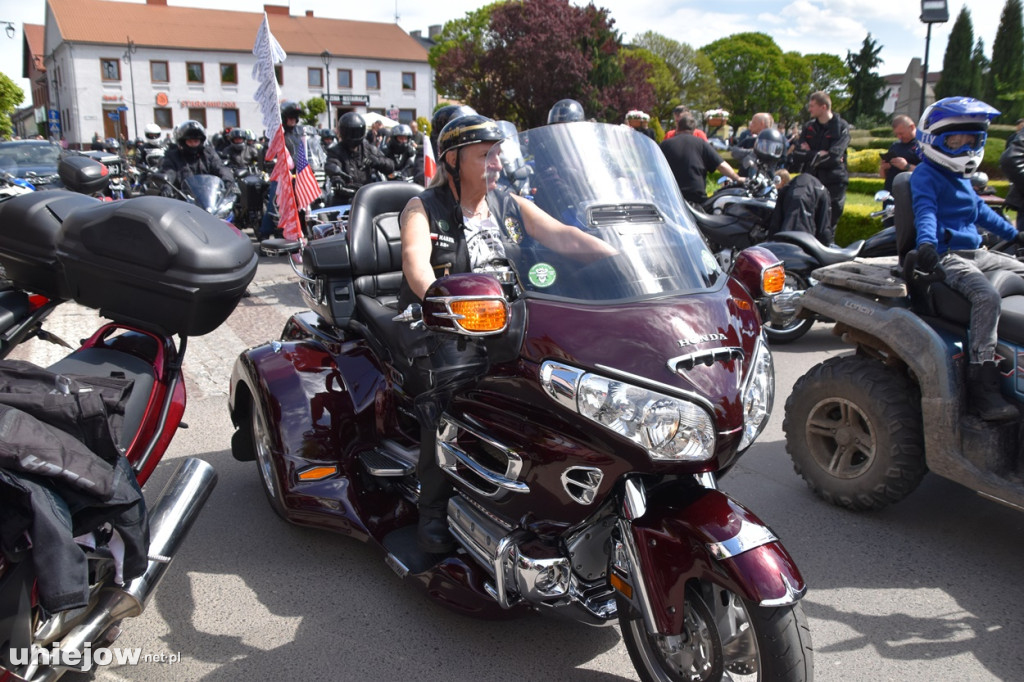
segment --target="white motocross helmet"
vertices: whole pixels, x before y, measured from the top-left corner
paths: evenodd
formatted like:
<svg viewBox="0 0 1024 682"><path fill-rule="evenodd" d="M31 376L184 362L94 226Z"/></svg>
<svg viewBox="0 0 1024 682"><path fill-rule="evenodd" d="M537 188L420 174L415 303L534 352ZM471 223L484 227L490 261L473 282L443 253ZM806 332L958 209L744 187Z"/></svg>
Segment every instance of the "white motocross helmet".
<svg viewBox="0 0 1024 682"><path fill-rule="evenodd" d="M983 157L989 122L1001 113L981 100L967 97L948 97L937 101L926 108L920 120L916 135L926 157L933 162L965 177L970 177L979 167Z"/></svg>
<svg viewBox="0 0 1024 682"><path fill-rule="evenodd" d="M162 132L160 126L154 123L148 123L144 128L144 134L147 140L156 140L160 139Z"/></svg>

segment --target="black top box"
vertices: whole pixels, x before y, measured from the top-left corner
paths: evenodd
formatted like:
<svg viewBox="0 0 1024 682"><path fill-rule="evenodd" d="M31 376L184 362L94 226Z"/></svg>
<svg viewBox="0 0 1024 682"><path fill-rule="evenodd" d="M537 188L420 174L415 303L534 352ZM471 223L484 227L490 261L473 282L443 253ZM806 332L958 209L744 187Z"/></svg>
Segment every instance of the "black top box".
<svg viewBox="0 0 1024 682"><path fill-rule="evenodd" d="M231 225L185 202L164 197L146 196L79 209L65 219L57 245L57 256L64 270L70 296L80 304L97 309L115 321L185 336L198 336L214 330L227 319L243 295L256 270L258 259L250 239Z"/></svg>
<svg viewBox="0 0 1024 682"><path fill-rule="evenodd" d="M64 190L47 190L18 195L0 202L0 265L3 269L3 276L19 288L51 298L65 300L71 297L55 251L63 222L74 210L101 205L101 200Z"/></svg>

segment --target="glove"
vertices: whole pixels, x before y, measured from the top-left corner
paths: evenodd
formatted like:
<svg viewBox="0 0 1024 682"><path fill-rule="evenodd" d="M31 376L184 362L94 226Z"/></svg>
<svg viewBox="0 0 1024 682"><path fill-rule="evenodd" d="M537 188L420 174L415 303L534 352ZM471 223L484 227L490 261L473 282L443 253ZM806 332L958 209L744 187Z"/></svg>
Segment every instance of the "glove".
<svg viewBox="0 0 1024 682"><path fill-rule="evenodd" d="M1018 232L1013 241L1013 243L1019 246L1024 246L1024 232Z"/></svg>
<svg viewBox="0 0 1024 682"><path fill-rule="evenodd" d="M916 269L927 274L934 272L939 263L939 257L934 244L928 243L924 243L917 249L917 256Z"/></svg>

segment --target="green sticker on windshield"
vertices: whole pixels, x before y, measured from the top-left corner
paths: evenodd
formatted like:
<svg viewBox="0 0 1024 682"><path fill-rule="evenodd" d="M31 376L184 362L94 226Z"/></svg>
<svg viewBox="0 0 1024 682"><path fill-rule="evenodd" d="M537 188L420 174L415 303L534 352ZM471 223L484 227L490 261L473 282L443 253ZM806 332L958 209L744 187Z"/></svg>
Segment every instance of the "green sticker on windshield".
<svg viewBox="0 0 1024 682"><path fill-rule="evenodd" d="M546 263L538 263L531 267L528 273L528 277L531 284L539 288L543 288L551 286L555 281L557 277L556 270L550 265Z"/></svg>

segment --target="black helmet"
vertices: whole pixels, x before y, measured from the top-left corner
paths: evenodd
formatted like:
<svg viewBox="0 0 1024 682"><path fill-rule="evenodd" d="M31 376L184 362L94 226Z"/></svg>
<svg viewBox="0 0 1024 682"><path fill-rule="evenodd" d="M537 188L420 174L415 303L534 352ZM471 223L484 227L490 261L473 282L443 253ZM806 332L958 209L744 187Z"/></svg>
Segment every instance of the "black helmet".
<svg viewBox="0 0 1024 682"><path fill-rule="evenodd" d="M562 99L554 104L549 112L547 122L549 124L575 122L585 120L585 115L582 105L577 101L573 99Z"/></svg>
<svg viewBox="0 0 1024 682"><path fill-rule="evenodd" d="M235 143L237 141L240 143L244 143L246 138L245 137L245 130L238 128L234 128L228 133L228 138L231 143Z"/></svg>
<svg viewBox="0 0 1024 682"><path fill-rule="evenodd" d="M281 104L280 110L282 122L284 124L289 118L302 119L303 111L300 104L293 101L286 101Z"/></svg>
<svg viewBox="0 0 1024 682"><path fill-rule="evenodd" d="M503 140L505 136L498 125L494 120L478 114L459 116L451 120L441 131L439 137L439 157L443 158L448 151L474 144L486 142L495 142Z"/></svg>
<svg viewBox="0 0 1024 682"><path fill-rule="evenodd" d="M185 147L185 140L190 139L199 139L202 144L206 141L206 133L202 124L195 120L187 120L178 126L175 137L175 140L179 147Z"/></svg>
<svg viewBox="0 0 1024 682"><path fill-rule="evenodd" d="M468 115L474 115L477 113L472 107L461 105L446 105L435 112L431 120L431 132L430 137L432 148L436 151L438 148L438 139L441 131L449 121L455 118Z"/></svg>
<svg viewBox="0 0 1024 682"><path fill-rule="evenodd" d="M760 162L771 165L782 159L786 144L782 134L774 128L767 128L759 133L754 145L754 152Z"/></svg>
<svg viewBox="0 0 1024 682"><path fill-rule="evenodd" d="M361 115L355 112L346 112L339 120L337 125L338 131L338 136L342 144L348 147L355 147L366 136L366 126L365 121Z"/></svg>
<svg viewBox="0 0 1024 682"><path fill-rule="evenodd" d="M328 128L321 128L319 133L321 140L324 144L329 144L331 141L336 139L336 135L332 129Z"/></svg>

